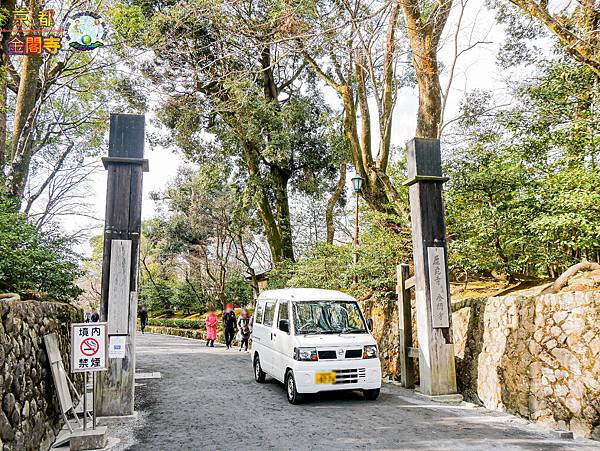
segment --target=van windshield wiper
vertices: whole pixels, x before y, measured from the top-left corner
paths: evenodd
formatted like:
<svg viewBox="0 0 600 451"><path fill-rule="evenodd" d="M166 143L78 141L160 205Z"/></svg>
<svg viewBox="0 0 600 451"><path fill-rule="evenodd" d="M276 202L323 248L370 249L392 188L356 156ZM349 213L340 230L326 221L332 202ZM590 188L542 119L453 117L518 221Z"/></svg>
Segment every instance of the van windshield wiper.
<svg viewBox="0 0 600 451"><path fill-rule="evenodd" d="M339 332L339 334L356 333L364 333L365 331L364 329L350 328L345 328Z"/></svg>
<svg viewBox="0 0 600 451"><path fill-rule="evenodd" d="M319 334L320 334L324 333L322 331L314 330L311 330L307 331L301 331L302 335Z"/></svg>

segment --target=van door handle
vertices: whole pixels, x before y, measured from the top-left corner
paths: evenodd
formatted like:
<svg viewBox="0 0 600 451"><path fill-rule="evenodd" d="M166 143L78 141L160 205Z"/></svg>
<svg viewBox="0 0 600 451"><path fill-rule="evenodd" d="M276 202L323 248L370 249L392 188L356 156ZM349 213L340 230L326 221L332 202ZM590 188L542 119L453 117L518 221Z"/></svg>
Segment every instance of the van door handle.
<svg viewBox="0 0 600 451"><path fill-rule="evenodd" d="M276 337L276 333L271 333L271 339L273 339L273 337Z"/></svg>

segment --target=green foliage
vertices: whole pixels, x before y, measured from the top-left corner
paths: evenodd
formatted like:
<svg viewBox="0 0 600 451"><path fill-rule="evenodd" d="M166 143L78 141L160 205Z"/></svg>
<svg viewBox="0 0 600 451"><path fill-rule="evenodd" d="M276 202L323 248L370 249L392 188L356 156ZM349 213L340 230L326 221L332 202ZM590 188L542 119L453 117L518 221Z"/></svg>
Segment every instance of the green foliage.
<svg viewBox="0 0 600 451"><path fill-rule="evenodd" d="M27 223L26 218L16 210L14 203L0 193L0 291L9 292L16 292L27 296L46 297L67 302L76 299L82 291L73 283L81 275L73 255L69 250L70 243L59 235L52 232L40 232L32 225Z"/></svg>
<svg viewBox="0 0 600 451"><path fill-rule="evenodd" d="M139 297L139 303L147 306L151 310L155 312L166 313L173 313L178 302L174 295L174 286L175 284L168 280L162 279L155 279L152 281L144 281L141 287Z"/></svg>
<svg viewBox="0 0 600 451"><path fill-rule="evenodd" d="M352 249L350 245L333 245L326 243L318 243L315 248L296 264L287 260L276 266L269 274L269 288L302 287L308 287L339 290L338 289L349 286L351 277L348 272L352 261Z"/></svg>
<svg viewBox="0 0 600 451"><path fill-rule="evenodd" d="M584 258L597 261L600 257L600 228L599 224L600 174L598 167L600 152L600 115L594 106L600 98L596 80L590 70L573 64L557 62L543 65L540 78L519 86L516 92L520 101L512 108L499 112L486 120L480 111L489 107L490 96L485 95L469 99L465 109L468 113L462 125L466 131L467 145L453 153L445 171L450 177L446 197L450 251L450 262L457 271L466 271L472 274L487 275L493 272L538 277L555 276L572 264Z"/></svg>
<svg viewBox="0 0 600 451"><path fill-rule="evenodd" d="M393 291L396 284L396 264L410 261L411 244L410 231L397 226L399 218L366 210L361 218L361 227L359 257L355 267L352 263L353 248L352 244L335 245L320 243L310 252L296 263L285 261L277 265L269 273L269 288L306 287L340 290L352 290L358 293L371 289L386 291ZM358 275L358 285L352 285L352 275Z"/></svg>
<svg viewBox="0 0 600 451"><path fill-rule="evenodd" d="M397 283L396 276L396 266L401 263L409 263L412 259L412 245L410 229L397 225L403 222L401 218L370 211L366 211L360 225L364 231L360 236L360 248L358 261L355 271L358 276L359 284L366 289L371 289L394 292Z"/></svg>
<svg viewBox="0 0 600 451"><path fill-rule="evenodd" d="M238 272L230 272L227 277L225 288L225 296L228 301L237 306L245 306L251 304L253 297L252 289L248 281Z"/></svg>
<svg viewBox="0 0 600 451"><path fill-rule="evenodd" d="M204 328L204 321L200 320L178 319L152 319L152 318L148 320L148 326L168 327L186 329L197 329Z"/></svg>

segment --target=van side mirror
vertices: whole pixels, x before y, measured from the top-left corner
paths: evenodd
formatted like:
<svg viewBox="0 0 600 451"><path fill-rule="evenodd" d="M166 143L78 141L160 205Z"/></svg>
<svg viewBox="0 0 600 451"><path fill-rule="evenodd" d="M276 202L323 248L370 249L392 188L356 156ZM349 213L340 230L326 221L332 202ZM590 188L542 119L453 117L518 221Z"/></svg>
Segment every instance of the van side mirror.
<svg viewBox="0 0 600 451"><path fill-rule="evenodd" d="M373 322L372 318L368 318L367 321L367 326L370 332L371 331L373 330Z"/></svg>
<svg viewBox="0 0 600 451"><path fill-rule="evenodd" d="M289 321L287 320L280 320L279 323L278 328L282 331L288 333L289 333Z"/></svg>

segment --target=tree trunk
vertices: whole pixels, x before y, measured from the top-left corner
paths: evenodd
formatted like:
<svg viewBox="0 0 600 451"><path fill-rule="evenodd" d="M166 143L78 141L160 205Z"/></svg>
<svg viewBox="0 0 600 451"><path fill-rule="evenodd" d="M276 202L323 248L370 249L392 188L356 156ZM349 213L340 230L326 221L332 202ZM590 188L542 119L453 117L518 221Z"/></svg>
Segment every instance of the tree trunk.
<svg viewBox="0 0 600 451"><path fill-rule="evenodd" d="M23 57L19 84L15 107L12 138L11 165L7 182L9 192L18 199L22 198L29 173L29 167L32 157L31 153L33 146L33 131L35 124L35 114L34 110L38 95L39 71L42 64L42 59L40 55L27 55ZM39 29L39 13L41 9L41 0L31 0L29 11L29 22L33 29Z"/></svg>
<svg viewBox="0 0 600 451"><path fill-rule="evenodd" d="M561 274L551 286L543 291L542 294L551 293L558 293L568 283L570 278L577 274L578 272L586 270L591 271L600 269L600 264L593 262L583 261L568 268L565 272Z"/></svg>
<svg viewBox="0 0 600 451"><path fill-rule="evenodd" d="M438 139L442 115L441 87L439 77L439 71L437 59L438 44L449 15L453 0L439 0L427 9L424 4L417 0L400 0L406 22L406 29L411 48L413 66L415 70L419 87L419 104L416 133L416 137Z"/></svg>
<svg viewBox="0 0 600 451"><path fill-rule="evenodd" d="M7 121L6 110L7 104L6 100L7 92L7 85L6 78L8 75L0 70L0 181L4 175L4 171L6 160L6 155Z"/></svg>
<svg viewBox="0 0 600 451"><path fill-rule="evenodd" d="M280 238L281 238L281 259L294 261L293 239L292 232L289 206L288 189L289 174L284 170L274 165L271 169L272 180L275 200L275 207L277 214L277 220Z"/></svg>
<svg viewBox="0 0 600 451"><path fill-rule="evenodd" d="M416 137L421 138L430 138L435 139L439 138L439 131L441 123L442 102L441 97L441 88L435 52L421 59L419 63L415 61L416 57L413 57L417 77L419 88L419 103L416 132Z"/></svg>
<svg viewBox="0 0 600 451"><path fill-rule="evenodd" d="M336 205L344 191L346 180L346 163L344 160L340 165L340 175L337 182L336 187L332 195L329 199L327 203L326 212L326 219L327 243L333 244L334 236L335 232L334 223L334 210Z"/></svg>
<svg viewBox="0 0 600 451"><path fill-rule="evenodd" d="M252 144L243 142L242 144L245 162L249 172L250 178L249 182L253 190L253 198L263 225L264 230L274 263L280 263L283 259L282 240L279 228L270 204L268 194L263 182L260 172L257 154L252 148Z"/></svg>

